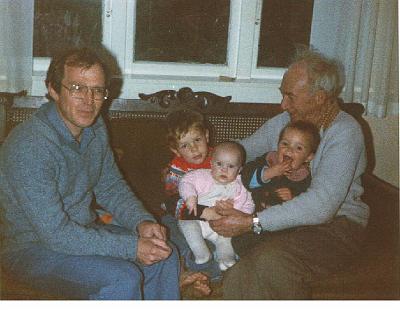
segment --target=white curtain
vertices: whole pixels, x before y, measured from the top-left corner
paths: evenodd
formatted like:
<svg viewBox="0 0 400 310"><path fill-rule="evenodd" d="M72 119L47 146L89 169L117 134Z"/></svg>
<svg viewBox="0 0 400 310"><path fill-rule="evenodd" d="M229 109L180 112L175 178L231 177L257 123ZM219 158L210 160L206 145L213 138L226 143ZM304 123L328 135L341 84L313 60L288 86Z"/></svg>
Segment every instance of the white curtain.
<svg viewBox="0 0 400 310"><path fill-rule="evenodd" d="M0 0L0 92L17 92L23 90L31 91L32 79L32 62L33 22L33 12L34 0Z"/></svg>
<svg viewBox="0 0 400 310"><path fill-rule="evenodd" d="M312 43L319 50L341 61L344 66L346 77L346 82L342 97L345 102L361 102L366 108L366 114L383 118L388 115L398 115L399 98L398 91L399 82L398 77L398 0L337 0L333 1L323 0L316 0L312 33Z"/></svg>

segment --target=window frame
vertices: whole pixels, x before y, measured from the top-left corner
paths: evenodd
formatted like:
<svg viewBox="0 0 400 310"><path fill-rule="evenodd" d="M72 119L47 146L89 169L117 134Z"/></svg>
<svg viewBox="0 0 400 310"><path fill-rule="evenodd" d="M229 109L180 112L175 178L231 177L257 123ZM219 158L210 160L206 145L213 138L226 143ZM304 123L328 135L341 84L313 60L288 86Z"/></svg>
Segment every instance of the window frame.
<svg viewBox="0 0 400 310"><path fill-rule="evenodd" d="M127 31L130 29L134 29L135 25L136 7L136 0L127 0L126 15L126 22L125 59L124 74L155 75L163 76L167 75L178 76L205 77L216 77L221 76L234 77L236 73L236 66L238 39L237 33L240 26L240 13L239 9L241 0L231 0L230 13L230 18L228 31L227 54L227 64L191 64L167 62L133 61L133 52L130 52L130 46L134 47L135 37L135 31Z"/></svg>
<svg viewBox="0 0 400 310"><path fill-rule="evenodd" d="M182 87L190 87L196 91L200 90L213 92L222 96L231 95L234 102L280 102L281 96L278 88L286 68L257 68L258 50L258 39L260 31L262 0L231 0L230 15L230 24L228 30L227 65L197 64L166 63L142 61L133 62L133 53L129 51L134 42L134 31L129 30L134 28L134 19L136 7L136 0L115 1L111 0L104 0L102 9L103 35L102 44L107 47L116 58L123 74L123 84L120 97L127 99L137 99L139 92L150 93L164 89L173 89L177 90ZM50 63L50 58L42 58L34 57L33 62L33 78L32 95L42 95L45 90L43 86L44 76Z"/></svg>

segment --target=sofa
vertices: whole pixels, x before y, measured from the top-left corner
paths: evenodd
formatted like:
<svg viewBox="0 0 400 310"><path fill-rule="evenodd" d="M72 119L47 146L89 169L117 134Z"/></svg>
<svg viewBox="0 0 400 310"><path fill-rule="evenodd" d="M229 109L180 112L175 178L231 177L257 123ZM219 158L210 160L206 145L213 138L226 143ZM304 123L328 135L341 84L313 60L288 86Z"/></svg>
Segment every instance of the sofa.
<svg viewBox="0 0 400 310"><path fill-rule="evenodd" d="M241 139L251 134L268 119L281 112L279 104L234 103L230 101L231 97L222 97L206 92L194 92L190 89L186 88L178 91L169 90L150 94L139 94L140 99L136 100L116 99L106 104L102 113L109 128L111 145L123 155L118 162L120 168L128 183L149 210L157 219L162 213L160 206L163 198L162 191L161 171L172 157L164 140L166 114L175 109L196 107L206 115L211 130L212 144L227 140ZM363 128L367 143L367 151L370 163L363 179L365 192L362 198L370 207L371 215L367 230L367 235L362 256L353 263L349 268L327 278L318 279L312 283L313 299L322 300L391 300L400 298L399 259L399 189L379 179L371 173L375 160L373 156L372 137L367 124L362 117L364 109L359 103L341 103L341 108L354 116ZM3 114L3 136L7 135L14 126L30 117L45 99L41 97L14 97L9 95L0 98L0 118ZM59 299L63 296L47 296L33 291L17 282L6 270L2 270L0 299ZM223 299L222 282L212 283L213 293L204 299ZM190 299L193 297L183 295L183 299Z"/></svg>

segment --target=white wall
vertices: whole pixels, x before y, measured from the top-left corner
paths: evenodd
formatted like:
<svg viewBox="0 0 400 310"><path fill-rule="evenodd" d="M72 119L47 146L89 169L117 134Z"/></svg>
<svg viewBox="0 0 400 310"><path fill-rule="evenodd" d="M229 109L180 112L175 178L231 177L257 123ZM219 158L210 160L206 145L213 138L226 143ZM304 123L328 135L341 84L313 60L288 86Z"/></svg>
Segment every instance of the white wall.
<svg viewBox="0 0 400 310"><path fill-rule="evenodd" d="M373 170L374 174L385 181L399 188L399 115L391 116L381 119L374 117L363 117L368 122L372 135L375 158L375 166Z"/></svg>

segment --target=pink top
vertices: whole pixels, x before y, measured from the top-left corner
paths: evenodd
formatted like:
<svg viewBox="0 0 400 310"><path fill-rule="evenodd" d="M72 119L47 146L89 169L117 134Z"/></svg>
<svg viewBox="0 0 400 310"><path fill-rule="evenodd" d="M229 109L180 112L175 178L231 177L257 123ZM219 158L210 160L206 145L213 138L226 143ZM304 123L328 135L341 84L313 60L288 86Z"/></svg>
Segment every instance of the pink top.
<svg viewBox="0 0 400 310"><path fill-rule="evenodd" d="M234 208L245 213L251 214L255 211L255 206L250 192L246 189L242 183L240 175L232 182L225 185L217 183L212 177L210 169L198 169L186 173L179 185L179 192L181 197L185 200L192 196L198 196L198 204L214 207L215 201L229 198L234 200Z"/></svg>

